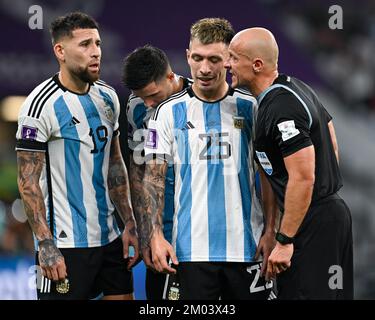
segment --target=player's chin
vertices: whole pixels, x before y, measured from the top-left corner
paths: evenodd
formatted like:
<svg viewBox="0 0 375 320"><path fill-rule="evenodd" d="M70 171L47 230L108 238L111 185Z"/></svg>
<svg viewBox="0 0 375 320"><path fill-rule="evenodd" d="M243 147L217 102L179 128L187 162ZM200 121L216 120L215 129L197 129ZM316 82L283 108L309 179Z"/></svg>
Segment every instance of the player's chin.
<svg viewBox="0 0 375 320"><path fill-rule="evenodd" d="M90 71L88 72L89 76L91 82L95 82L95 81L99 80L100 76L100 70L95 72Z"/></svg>

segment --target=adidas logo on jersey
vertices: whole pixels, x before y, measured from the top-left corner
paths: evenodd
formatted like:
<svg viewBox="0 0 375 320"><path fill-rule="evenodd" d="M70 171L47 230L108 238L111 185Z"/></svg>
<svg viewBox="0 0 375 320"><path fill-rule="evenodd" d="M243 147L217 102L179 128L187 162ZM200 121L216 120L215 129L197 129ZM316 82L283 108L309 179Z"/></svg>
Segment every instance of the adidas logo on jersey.
<svg viewBox="0 0 375 320"><path fill-rule="evenodd" d="M65 230L62 230L59 235L59 238L67 238L67 236L65 232L63 231Z"/></svg>
<svg viewBox="0 0 375 320"><path fill-rule="evenodd" d="M195 128L193 124L189 121L188 121L184 127L183 129L187 129L186 130L190 129L194 129Z"/></svg>
<svg viewBox="0 0 375 320"><path fill-rule="evenodd" d="M73 116L70 122L70 126L74 126L80 123L80 121Z"/></svg>

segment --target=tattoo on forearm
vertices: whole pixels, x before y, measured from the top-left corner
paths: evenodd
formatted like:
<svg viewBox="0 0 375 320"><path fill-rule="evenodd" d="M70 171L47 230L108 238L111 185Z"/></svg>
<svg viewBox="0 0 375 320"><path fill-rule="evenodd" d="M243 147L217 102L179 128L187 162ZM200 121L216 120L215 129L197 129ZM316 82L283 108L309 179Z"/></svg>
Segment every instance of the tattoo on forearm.
<svg viewBox="0 0 375 320"><path fill-rule="evenodd" d="M116 137L116 140L112 141L111 151L109 163L108 180L108 185L110 196L119 214L123 220L126 225L129 222L134 222L133 210L131 205L130 190L127 171L124 163L122 157L118 140Z"/></svg>
<svg viewBox="0 0 375 320"><path fill-rule="evenodd" d="M51 239L48 239L38 242L39 246L39 261L41 266L46 266L50 267L54 265L63 257L60 250L59 250Z"/></svg>
<svg viewBox="0 0 375 320"><path fill-rule="evenodd" d="M143 194L137 200L141 209L142 215L139 230L142 248L149 246L150 239L155 231L161 231L163 227L162 216L164 205L165 179L167 168L167 163L159 164L153 161L146 165L145 174L143 181Z"/></svg>
<svg viewBox="0 0 375 320"><path fill-rule="evenodd" d="M44 160L44 153L39 152L35 152L17 151L18 173L18 185L21 196L23 200L26 215L27 215L29 223L38 240L51 239L52 237L51 233L47 224L46 219L44 200L39 184L39 179L43 168Z"/></svg>
<svg viewBox="0 0 375 320"><path fill-rule="evenodd" d="M137 223L138 231L138 235L141 236L141 230L144 224L144 216L143 218L144 213L142 203L142 199L144 198L143 193L143 182L145 170L145 166L143 163L142 165L136 164L131 154L130 158L129 171L129 177L131 197L132 204L135 218ZM139 241L142 242L142 238L139 238Z"/></svg>

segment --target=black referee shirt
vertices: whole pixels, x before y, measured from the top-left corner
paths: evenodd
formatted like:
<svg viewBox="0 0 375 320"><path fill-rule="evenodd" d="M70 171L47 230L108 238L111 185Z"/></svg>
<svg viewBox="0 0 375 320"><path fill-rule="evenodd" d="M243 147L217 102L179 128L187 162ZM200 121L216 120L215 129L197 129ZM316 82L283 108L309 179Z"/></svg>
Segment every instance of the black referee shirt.
<svg viewBox="0 0 375 320"><path fill-rule="evenodd" d="M329 131L328 123L332 118L322 105L314 91L308 86L298 79L281 74L272 85L258 96L259 108L256 123L256 132L254 145L256 153L256 161L263 167L276 195L279 207L284 211L284 200L286 187L288 180L288 174L284 164L283 158L311 145L315 147L315 181L312 199L312 203L332 194L338 191L343 184Z"/></svg>

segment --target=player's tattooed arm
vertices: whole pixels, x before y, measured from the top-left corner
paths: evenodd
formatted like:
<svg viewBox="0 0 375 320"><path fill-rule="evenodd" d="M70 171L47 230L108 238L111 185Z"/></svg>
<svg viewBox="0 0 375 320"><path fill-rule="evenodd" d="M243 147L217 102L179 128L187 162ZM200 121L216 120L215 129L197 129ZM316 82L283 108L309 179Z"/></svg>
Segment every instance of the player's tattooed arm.
<svg viewBox="0 0 375 320"><path fill-rule="evenodd" d="M125 225L125 229L122 235L123 249L124 258L129 258L128 264L128 269L134 266L139 260L139 248L136 222L133 214L133 210L131 202L130 188L127 170L123 160L118 137L114 137L112 141L109 160L108 185L110 197ZM133 246L134 250L134 257L129 257L129 246Z"/></svg>
<svg viewBox="0 0 375 320"><path fill-rule="evenodd" d="M142 223L143 219L142 217L143 213L142 199L144 198L143 193L143 181L145 170L145 164L136 164L131 153L129 164L129 178L130 186L131 200L133 208L135 218L137 223L138 229L138 233L140 236L140 227ZM139 240L141 241L141 237Z"/></svg>
<svg viewBox="0 0 375 320"><path fill-rule="evenodd" d="M18 175L18 188L23 201L26 214L30 225L38 241L41 241L47 239L52 239L52 235L49 229L46 219L46 212L43 195L39 183L40 176L42 171L45 158L45 154L41 152L17 151Z"/></svg>
<svg viewBox="0 0 375 320"><path fill-rule="evenodd" d="M46 212L43 195L39 183L40 176L42 171L45 158L45 154L41 152L17 151L18 175L18 187L23 201L26 214L30 225L38 241L39 257L39 262L43 275L55 281L64 279L66 276L66 268L63 256L55 244L53 238L46 220Z"/></svg>
<svg viewBox="0 0 375 320"><path fill-rule="evenodd" d="M143 197L139 199L142 210L142 216L140 228L140 234L142 246L145 247L149 246L152 237L154 233L162 233L163 226L162 217L164 206L165 180L168 165L165 161L160 164L160 160L154 159L147 162L143 182Z"/></svg>
<svg viewBox="0 0 375 320"><path fill-rule="evenodd" d="M127 170L122 157L119 141L118 137L114 137L112 141L109 162L108 181L108 185L110 196L120 216L124 220L125 225L132 222L133 226L130 232L135 235L136 234L135 223L131 202L129 181L128 176Z"/></svg>

